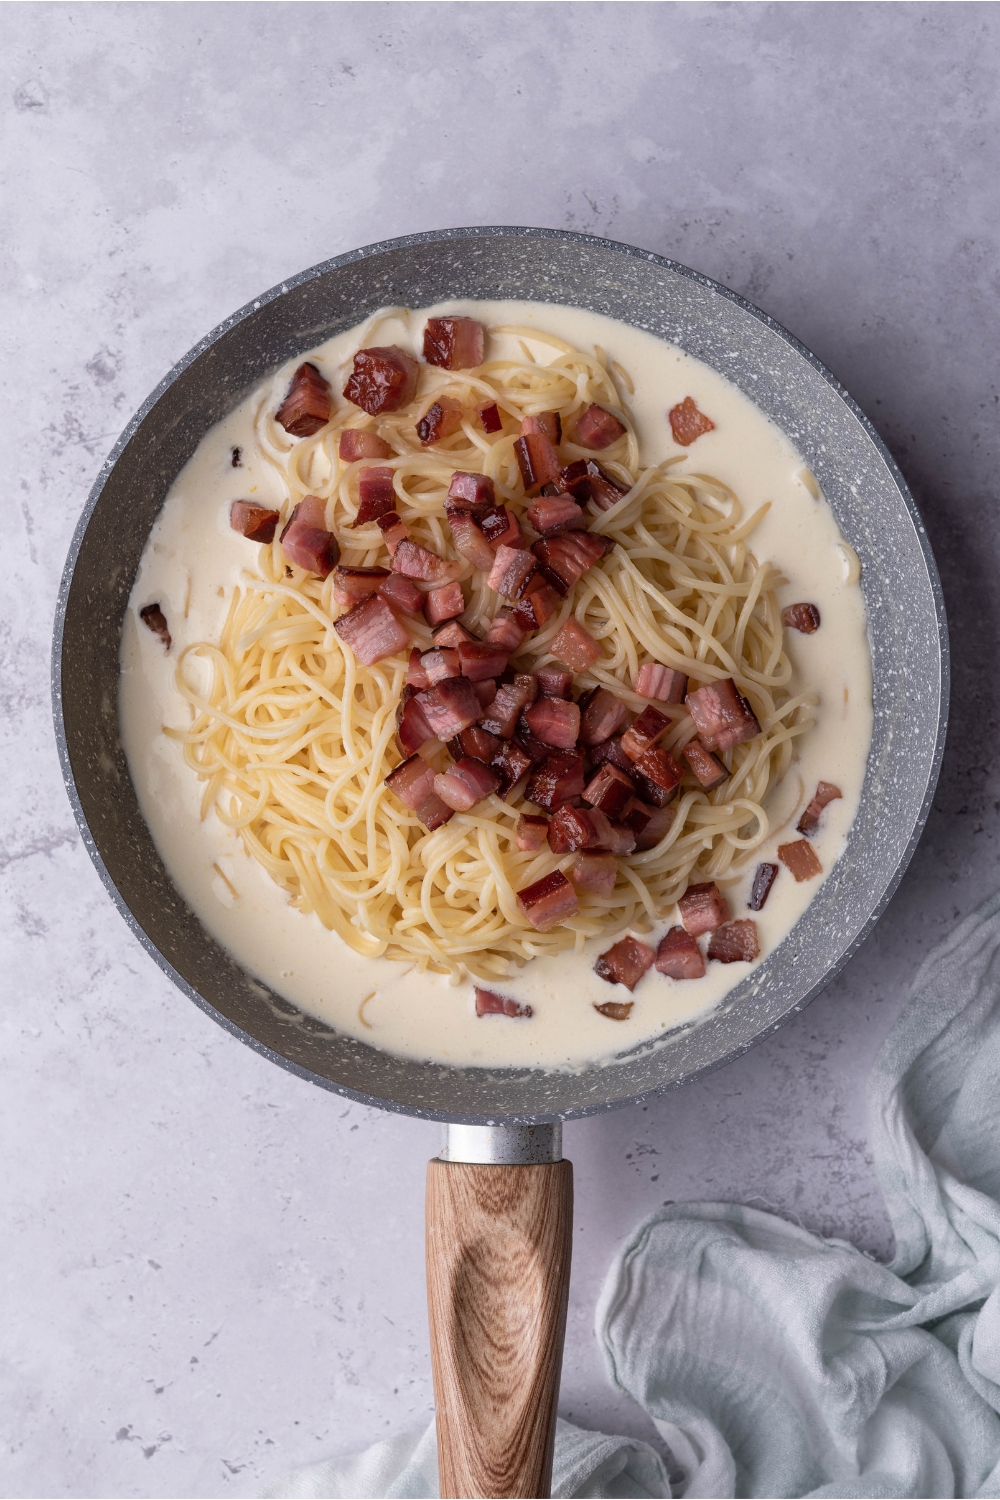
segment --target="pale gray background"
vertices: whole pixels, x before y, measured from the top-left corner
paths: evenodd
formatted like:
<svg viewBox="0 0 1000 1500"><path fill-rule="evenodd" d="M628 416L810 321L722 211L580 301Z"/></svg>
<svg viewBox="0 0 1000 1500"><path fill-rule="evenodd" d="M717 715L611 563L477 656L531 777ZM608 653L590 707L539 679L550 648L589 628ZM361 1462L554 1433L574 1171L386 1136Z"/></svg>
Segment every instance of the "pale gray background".
<svg viewBox="0 0 1000 1500"><path fill-rule="evenodd" d="M580 1200L562 1412L589 1426L647 1432L644 1416L607 1388L590 1331L596 1295L617 1239L663 1200L729 1196L766 1205L884 1255L891 1239L865 1146L864 1079L921 954L997 885L997 544L998 12L994 5L8 5L0 9L2 486L7 585L2 591L2 1084L0 1491L6 1495L247 1495L291 1466L357 1448L431 1414L422 1266L422 1176L437 1128L356 1108L283 1073L229 1038L174 990L125 929L85 855L61 786L50 723L48 662L52 607L71 532L102 458L135 407L193 342L257 292L315 262L378 238L456 224L523 223L598 232L681 259L751 298L812 347L854 393L894 452L924 511L944 574L956 659L953 727L936 807L908 877L868 945L812 1009L741 1062L656 1104L568 1126Z"/></svg>

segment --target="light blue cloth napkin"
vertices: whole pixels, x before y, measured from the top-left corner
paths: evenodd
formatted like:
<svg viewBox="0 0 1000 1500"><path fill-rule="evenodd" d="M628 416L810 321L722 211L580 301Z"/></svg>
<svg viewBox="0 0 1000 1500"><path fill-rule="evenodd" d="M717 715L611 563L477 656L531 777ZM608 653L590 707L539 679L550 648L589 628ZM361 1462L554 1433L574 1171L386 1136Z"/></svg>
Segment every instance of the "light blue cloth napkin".
<svg viewBox="0 0 1000 1500"><path fill-rule="evenodd" d="M774 1216L732 1204L675 1205L658 1212L635 1231L610 1269L597 1312L597 1330L612 1381L646 1408L684 1477L673 1493L689 1497L774 1496L902 1497L1000 1496L1000 896L962 924L922 965L902 1014L881 1049L870 1083L871 1145L896 1236L896 1258L885 1267L840 1240L821 1239ZM360 1454L299 1471L265 1493L270 1496L437 1496L434 1426ZM645 1443L587 1432L559 1422L552 1494L559 1496L669 1496L672 1492L659 1456Z"/></svg>

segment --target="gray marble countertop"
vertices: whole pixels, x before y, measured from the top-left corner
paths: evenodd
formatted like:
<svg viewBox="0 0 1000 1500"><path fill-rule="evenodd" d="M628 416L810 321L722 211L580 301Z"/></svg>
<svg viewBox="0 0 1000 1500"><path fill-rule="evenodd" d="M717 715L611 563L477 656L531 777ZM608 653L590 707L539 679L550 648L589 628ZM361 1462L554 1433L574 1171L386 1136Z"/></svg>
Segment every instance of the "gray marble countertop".
<svg viewBox="0 0 1000 1500"><path fill-rule="evenodd" d="M427 1421L431 1408L422 1265L423 1164L436 1148L436 1126L368 1111L290 1077L228 1037L169 985L114 912L83 849L60 781L50 720L48 674L52 607L71 532L102 459L137 404L197 338L256 293L304 267L377 238L458 224L521 223L597 232L677 258L738 290L793 330L849 387L894 452L924 512L944 577L955 655L954 720L936 806L908 876L868 944L809 1011L733 1066L646 1106L571 1124L565 1133L578 1181L575 1265L561 1411L585 1425L649 1435L645 1416L608 1387L593 1344L592 1310L615 1243L641 1216L667 1200L729 1197L764 1205L884 1255L890 1234L865 1145L865 1075L921 955L997 885L998 575L999 11L984 5L371 4L7 5L0 10L2 495L11 583L0 595L2 1058L4 1248L0 1295L0 1492L7 1496L248 1495L285 1470Z"/></svg>

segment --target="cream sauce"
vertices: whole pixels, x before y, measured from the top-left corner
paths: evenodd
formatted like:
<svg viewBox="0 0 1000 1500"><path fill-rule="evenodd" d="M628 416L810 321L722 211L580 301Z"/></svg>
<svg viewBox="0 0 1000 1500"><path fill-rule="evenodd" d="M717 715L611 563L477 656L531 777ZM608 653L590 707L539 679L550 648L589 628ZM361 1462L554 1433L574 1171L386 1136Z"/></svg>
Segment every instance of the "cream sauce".
<svg viewBox="0 0 1000 1500"><path fill-rule="evenodd" d="M253 562L255 548L228 527L229 503L239 497L280 507L285 498L272 469L254 456L253 418L260 390L209 432L174 483L145 547L123 627L120 711L123 741L142 812L172 880L211 934L272 989L341 1031L396 1054L457 1065L580 1068L704 1018L753 966L713 963L702 981L673 981L650 970L632 995L597 978L592 965L606 943L590 939L581 954L535 959L496 987L534 1008L531 1020L475 1016L473 986L386 959L363 959L312 915L302 915L212 811L200 820L201 784L183 762L181 747L162 733L162 724L187 725L187 711L173 683L176 660L186 645L219 638L233 588ZM828 807L812 842L826 873L835 864L857 810L871 736L871 672L863 601L832 512L790 441L746 397L717 372L654 336L590 312L542 304L449 302L429 312L465 312L487 323L534 326L583 348L598 344L631 375L636 394L621 393L635 420L643 465L684 452L677 473L702 472L720 478L739 495L747 514L766 502L771 507L750 540L755 556L774 560L790 582L778 592L781 604L806 600L819 605L823 625L811 636L786 631L786 648L795 669L792 691L814 688L820 696L816 727L796 740L796 757L766 804L772 830L740 881L725 887L733 917L744 915L756 862L775 861L777 844L798 837L794 824L820 778L837 784L844 797ZM763 959L787 936L823 880L798 884L782 866L764 910L756 914ZM675 446L665 413L688 394L717 426L685 451ZM358 328L331 340L309 355L340 392L344 365L361 342ZM376 341L420 350L425 310L379 324ZM174 639L171 652L138 621L138 609L159 601ZM631 998L635 1001L627 1022L609 1021L594 1005ZM279 404L300 355L275 373L268 398ZM486 358L522 353L507 337L490 336ZM648 942L679 920L673 910ZM539 344L530 346L541 363L552 354ZM242 467L232 467L232 448L241 448Z"/></svg>

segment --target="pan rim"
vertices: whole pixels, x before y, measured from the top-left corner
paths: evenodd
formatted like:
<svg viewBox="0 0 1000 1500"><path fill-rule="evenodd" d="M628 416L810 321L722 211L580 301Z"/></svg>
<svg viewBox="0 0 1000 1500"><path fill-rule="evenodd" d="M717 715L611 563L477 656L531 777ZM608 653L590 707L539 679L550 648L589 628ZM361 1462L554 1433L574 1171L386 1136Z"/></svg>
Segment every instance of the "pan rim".
<svg viewBox="0 0 1000 1500"><path fill-rule="evenodd" d="M55 735L63 780L85 847L103 884L135 936L165 974L209 1016L260 1055L312 1083L360 1103L426 1119L474 1124L506 1121L524 1123L579 1118L640 1102L693 1081L735 1061L805 1008L838 975L868 937L897 890L926 825L940 773L947 731L950 690L950 651L944 598L937 566L921 515L899 468L871 422L848 391L816 355L774 318L719 282L673 259L604 237L547 228L498 225L432 230L375 242L323 261L283 280L239 308L203 337L169 370L132 416L101 466L75 528L59 586L54 623L51 678ZM913 525L932 595L940 668L937 729L920 806L905 847L876 904L845 950L799 1001L748 1040L737 1043L722 1056L687 1073L626 1096L584 1104L558 1112L474 1114L433 1109L368 1094L317 1073L263 1043L215 1008L179 973L141 926L107 869L86 816L73 771L63 709L62 662L67 610L74 573L88 524L117 461L152 408L190 365L232 328L287 293L338 268L413 246L476 238L523 238L592 246L666 269L725 299L750 316L802 356L845 405L881 459Z"/></svg>

